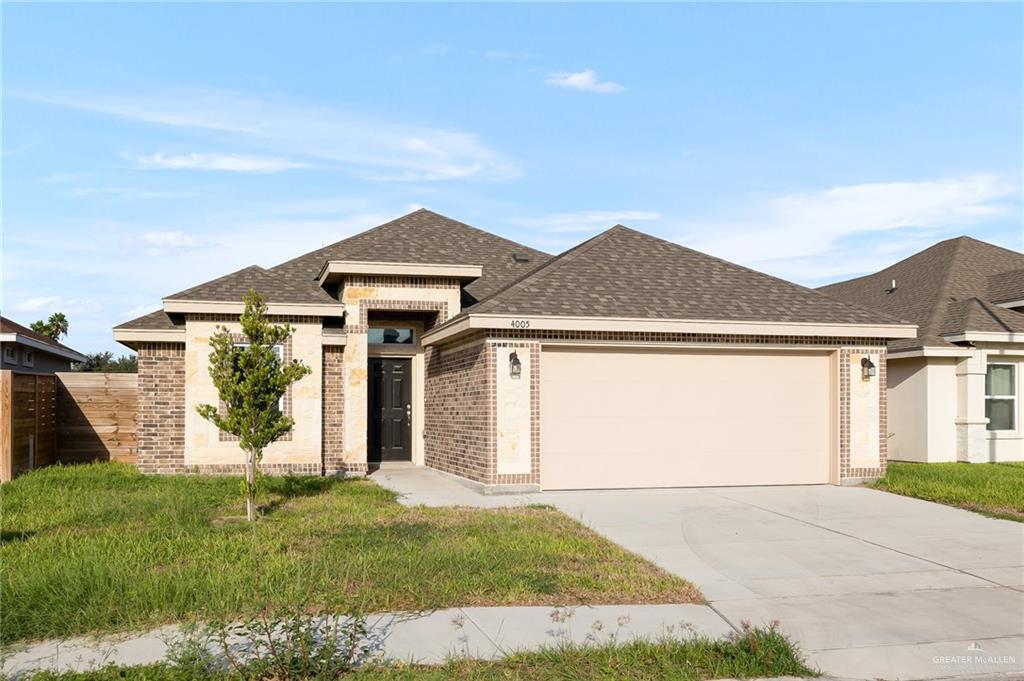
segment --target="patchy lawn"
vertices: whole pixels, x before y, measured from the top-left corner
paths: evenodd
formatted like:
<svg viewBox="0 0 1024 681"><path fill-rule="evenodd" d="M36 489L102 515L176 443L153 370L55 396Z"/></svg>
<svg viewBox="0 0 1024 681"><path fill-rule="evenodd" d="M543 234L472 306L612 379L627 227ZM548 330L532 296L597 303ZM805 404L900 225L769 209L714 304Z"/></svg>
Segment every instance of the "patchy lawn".
<svg viewBox="0 0 1024 681"><path fill-rule="evenodd" d="M817 676L816 672L805 666L796 650L783 636L772 630L754 629L730 641L640 641L617 645L611 644L592 647L555 647L533 652L517 654L497 661L454 660L437 667L406 665L368 667L340 675L355 681L446 681L450 679L469 681L499 680L534 681L581 679L611 679L627 681L658 681L665 679L684 681L730 678L762 678L784 676ZM306 675L267 673L267 669L254 667L215 675L191 665L176 665L168 663L137 667L109 667L85 673L39 674L29 677L34 681L209 681L219 679L234 681L307 679Z"/></svg>
<svg viewBox="0 0 1024 681"><path fill-rule="evenodd" d="M1024 462L979 464L957 463L937 463L931 464L890 462L885 476L873 484L878 489L959 507L994 517L1020 521L1024 521Z"/></svg>
<svg viewBox="0 0 1024 681"><path fill-rule="evenodd" d="M315 478L267 478L261 502L267 515L254 525L245 522L238 478L207 476L144 476L125 464L97 464L37 470L3 486L0 558L0 642L138 629L169 622L238 618L264 609L303 609L309 613L417 610L476 605L685 602L702 600L695 587L601 537L554 509L539 507L498 510L454 508L405 508L396 502L393 494L368 481Z"/></svg>

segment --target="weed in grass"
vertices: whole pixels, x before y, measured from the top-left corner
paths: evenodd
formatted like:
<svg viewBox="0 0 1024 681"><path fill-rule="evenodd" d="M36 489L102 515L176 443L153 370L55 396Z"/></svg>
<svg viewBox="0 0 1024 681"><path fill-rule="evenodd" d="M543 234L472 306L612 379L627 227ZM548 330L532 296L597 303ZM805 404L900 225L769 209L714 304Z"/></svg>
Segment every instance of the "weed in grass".
<svg viewBox="0 0 1024 681"><path fill-rule="evenodd" d="M237 479L212 476L143 476L130 466L110 463L40 469L3 486L0 600L3 604L0 641L6 642L114 631L136 630L167 623L246 619L264 608L274 611L301 606L306 613L412 611L479 605L569 605L585 603L699 602L701 596L693 586L604 539L556 510L545 508L474 509L456 508L404 508L389 493L370 481L267 477L260 503L272 511L252 525L238 519Z"/></svg>

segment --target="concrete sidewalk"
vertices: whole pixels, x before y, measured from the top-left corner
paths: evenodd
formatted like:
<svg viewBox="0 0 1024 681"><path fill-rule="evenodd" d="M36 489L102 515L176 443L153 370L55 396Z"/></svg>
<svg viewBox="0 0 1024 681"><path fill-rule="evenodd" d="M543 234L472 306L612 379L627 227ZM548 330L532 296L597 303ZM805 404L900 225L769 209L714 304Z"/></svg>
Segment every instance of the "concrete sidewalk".
<svg viewBox="0 0 1024 681"><path fill-rule="evenodd" d="M443 662L447 657L499 658L511 652L567 643L586 644L668 636L678 639L698 637L722 638L734 631L708 606L683 604L679 605L631 605L583 606L565 609L546 606L456 608L417 614L377 614L368 618L367 623L372 629L371 636L382 660L431 664ZM143 633L101 638L82 638L42 642L8 650L3 662L3 675L12 678L33 670L84 671L108 665L144 665L164 660L171 645L184 639L184 630L174 625Z"/></svg>

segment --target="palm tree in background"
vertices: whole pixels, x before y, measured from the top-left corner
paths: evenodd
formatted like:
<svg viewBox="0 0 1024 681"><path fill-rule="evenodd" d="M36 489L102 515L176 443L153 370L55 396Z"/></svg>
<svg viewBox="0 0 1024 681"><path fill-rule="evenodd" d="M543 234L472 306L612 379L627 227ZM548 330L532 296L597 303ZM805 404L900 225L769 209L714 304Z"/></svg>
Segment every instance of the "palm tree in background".
<svg viewBox="0 0 1024 681"><path fill-rule="evenodd" d="M54 312L46 322L40 320L31 324L30 327L35 332L43 334L56 341L62 336L67 336L69 329L69 323L64 313Z"/></svg>

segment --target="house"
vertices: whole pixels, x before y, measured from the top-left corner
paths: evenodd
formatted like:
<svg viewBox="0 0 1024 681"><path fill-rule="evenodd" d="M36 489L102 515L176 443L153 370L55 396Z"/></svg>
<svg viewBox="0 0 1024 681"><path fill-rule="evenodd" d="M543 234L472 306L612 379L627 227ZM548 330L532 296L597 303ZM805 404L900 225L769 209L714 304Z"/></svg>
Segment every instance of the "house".
<svg viewBox="0 0 1024 681"><path fill-rule="evenodd" d="M86 361L86 357L63 344L6 318L0 316L0 369L11 370L18 373L49 374L60 371L70 371L72 363Z"/></svg>
<svg viewBox="0 0 1024 681"><path fill-rule="evenodd" d="M253 266L164 298L161 309L114 328L114 338L139 352L139 466L144 472L240 472L243 459L235 441L196 414L195 405L218 400L208 372L209 339L218 324L237 330L242 297L252 287L267 296L269 314L296 330L280 352L309 364L313 373L291 386L282 406L297 422L292 434L268 448L263 465L267 472L325 475L360 474L390 462L429 466L485 491L672 486L840 483L881 475L886 464L886 344L916 337L916 327L876 310L860 307L618 225L555 257L423 209L268 269Z"/></svg>
<svg viewBox="0 0 1024 681"><path fill-rule="evenodd" d="M919 327L917 337L890 342L888 375L890 439L889 454L894 459L932 462L955 461L982 462L1024 460L1024 415L1019 398L1024 360L1024 254L963 236L944 241L876 273L820 288L831 296L912 321Z"/></svg>

